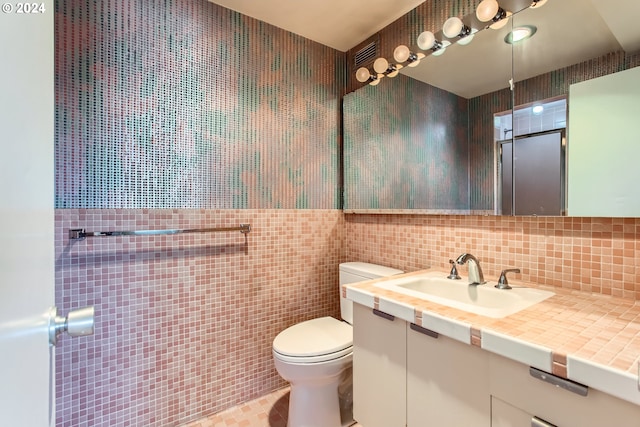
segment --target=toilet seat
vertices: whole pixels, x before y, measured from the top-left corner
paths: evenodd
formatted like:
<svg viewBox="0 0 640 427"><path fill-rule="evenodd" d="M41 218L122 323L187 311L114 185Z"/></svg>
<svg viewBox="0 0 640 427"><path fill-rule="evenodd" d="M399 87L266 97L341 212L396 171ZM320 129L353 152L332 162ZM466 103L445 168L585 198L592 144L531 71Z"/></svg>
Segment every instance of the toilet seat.
<svg viewBox="0 0 640 427"><path fill-rule="evenodd" d="M351 325L331 317L323 317L302 322L292 326L279 333L273 341L274 356L283 361L297 363L317 363L337 359L349 354L353 351L353 333Z"/></svg>

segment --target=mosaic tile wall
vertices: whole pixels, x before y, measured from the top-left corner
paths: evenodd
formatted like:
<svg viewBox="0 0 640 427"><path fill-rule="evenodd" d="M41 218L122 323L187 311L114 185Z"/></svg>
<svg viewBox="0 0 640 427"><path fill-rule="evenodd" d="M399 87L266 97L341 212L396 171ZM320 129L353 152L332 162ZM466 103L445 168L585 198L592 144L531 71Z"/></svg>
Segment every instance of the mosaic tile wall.
<svg viewBox="0 0 640 427"><path fill-rule="evenodd" d="M369 215L345 215L345 258L367 262L380 263L407 271L431 267L449 268L448 260L468 251L480 260L486 278L495 282L504 268L521 268L522 274L514 275L513 282L522 281L640 300L640 226L640 219L614 218L521 217L469 216ZM460 271L466 275L466 267L460 267Z"/></svg>
<svg viewBox="0 0 640 427"><path fill-rule="evenodd" d="M344 113L344 168L345 174L344 209L392 209L400 207L418 209L469 210L468 151L468 101L453 94L402 75L376 86L368 86L345 96L343 105Z"/></svg>
<svg viewBox="0 0 640 427"><path fill-rule="evenodd" d="M56 2L56 208L299 208L332 209L339 207L338 176L339 167L338 138L341 93L344 85L344 53L340 52L203 0L148 0L93 2L73 0Z"/></svg>
<svg viewBox="0 0 640 427"><path fill-rule="evenodd" d="M469 100L470 139L469 143L470 151L469 156L471 164L469 177L470 183L470 209L478 211L494 212L494 164L495 158L494 149L494 114L510 110L512 105L512 95L510 89L503 90L479 96Z"/></svg>
<svg viewBox="0 0 640 427"><path fill-rule="evenodd" d="M272 340L281 330L300 321L327 315L339 316L338 265L342 260L343 239L343 213L338 210L116 210L58 209L56 215L56 302L61 313L92 304L96 310L96 328L94 336L71 339L63 336L56 350L57 426L151 426L162 427L187 423L263 395L286 385L275 370L271 353ZM247 236L238 232L147 237L98 237L80 241L69 241L66 230L76 228L91 230L181 228L228 226L248 222L253 228Z"/></svg>
<svg viewBox="0 0 640 427"><path fill-rule="evenodd" d="M342 252L342 215L338 209L340 98L344 81L344 54L202 0L101 2L59 1L56 5L56 303L62 313L87 305L95 305L97 328L95 336L59 343L56 360L57 426L177 425L217 412L285 385L272 366L271 341L280 330L308 318L338 314L338 266ZM67 229L110 230L211 227L235 225L246 222L255 227L245 242L241 233L140 238L110 238L68 243Z"/></svg>

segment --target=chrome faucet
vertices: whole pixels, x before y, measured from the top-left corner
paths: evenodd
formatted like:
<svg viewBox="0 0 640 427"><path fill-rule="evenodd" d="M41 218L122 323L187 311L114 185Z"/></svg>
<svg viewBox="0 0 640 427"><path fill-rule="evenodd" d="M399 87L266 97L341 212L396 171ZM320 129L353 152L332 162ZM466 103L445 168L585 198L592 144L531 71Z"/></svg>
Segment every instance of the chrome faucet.
<svg viewBox="0 0 640 427"><path fill-rule="evenodd" d="M503 289L508 290L513 288L509 285L507 277L507 273L511 272L515 273L519 273L521 272L519 268L515 268L511 269L506 269L502 271L497 284L494 286L499 289Z"/></svg>
<svg viewBox="0 0 640 427"><path fill-rule="evenodd" d="M447 278L453 280L457 280L461 279L457 271L456 265L454 260L450 259L449 262L451 264L451 268L449 276L447 276Z"/></svg>
<svg viewBox="0 0 640 427"><path fill-rule="evenodd" d="M469 285L474 285L485 284L486 282L484 279L483 273L479 262L477 258L471 254L467 253L464 253L455 260L458 264L462 265L468 262Z"/></svg>

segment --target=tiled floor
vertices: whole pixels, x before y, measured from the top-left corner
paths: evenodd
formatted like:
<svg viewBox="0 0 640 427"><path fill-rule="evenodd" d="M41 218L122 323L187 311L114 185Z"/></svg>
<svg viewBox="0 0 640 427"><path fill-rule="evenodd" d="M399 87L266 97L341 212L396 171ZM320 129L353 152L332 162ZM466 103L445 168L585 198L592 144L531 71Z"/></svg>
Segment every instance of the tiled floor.
<svg viewBox="0 0 640 427"><path fill-rule="evenodd" d="M287 427L287 417L289 398L289 387L276 391L257 399L235 407L203 419L192 422L182 427ZM356 424L352 427L362 427L360 424Z"/></svg>

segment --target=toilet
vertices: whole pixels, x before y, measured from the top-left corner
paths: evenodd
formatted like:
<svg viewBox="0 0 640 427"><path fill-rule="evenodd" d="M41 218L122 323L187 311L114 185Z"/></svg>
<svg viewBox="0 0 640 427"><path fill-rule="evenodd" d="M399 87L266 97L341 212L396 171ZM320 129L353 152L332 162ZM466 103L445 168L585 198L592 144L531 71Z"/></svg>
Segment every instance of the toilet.
<svg viewBox="0 0 640 427"><path fill-rule="evenodd" d="M339 289L342 322L332 317L323 317L305 321L292 326L279 333L273 341L273 354L276 369L282 378L288 381L291 386L289 402L288 427L345 427L353 424L352 407L352 382L351 371L353 344L352 322L353 318L352 302L343 297ZM378 265L360 262L340 263L339 272L339 284L341 285L399 274L404 271Z"/></svg>

